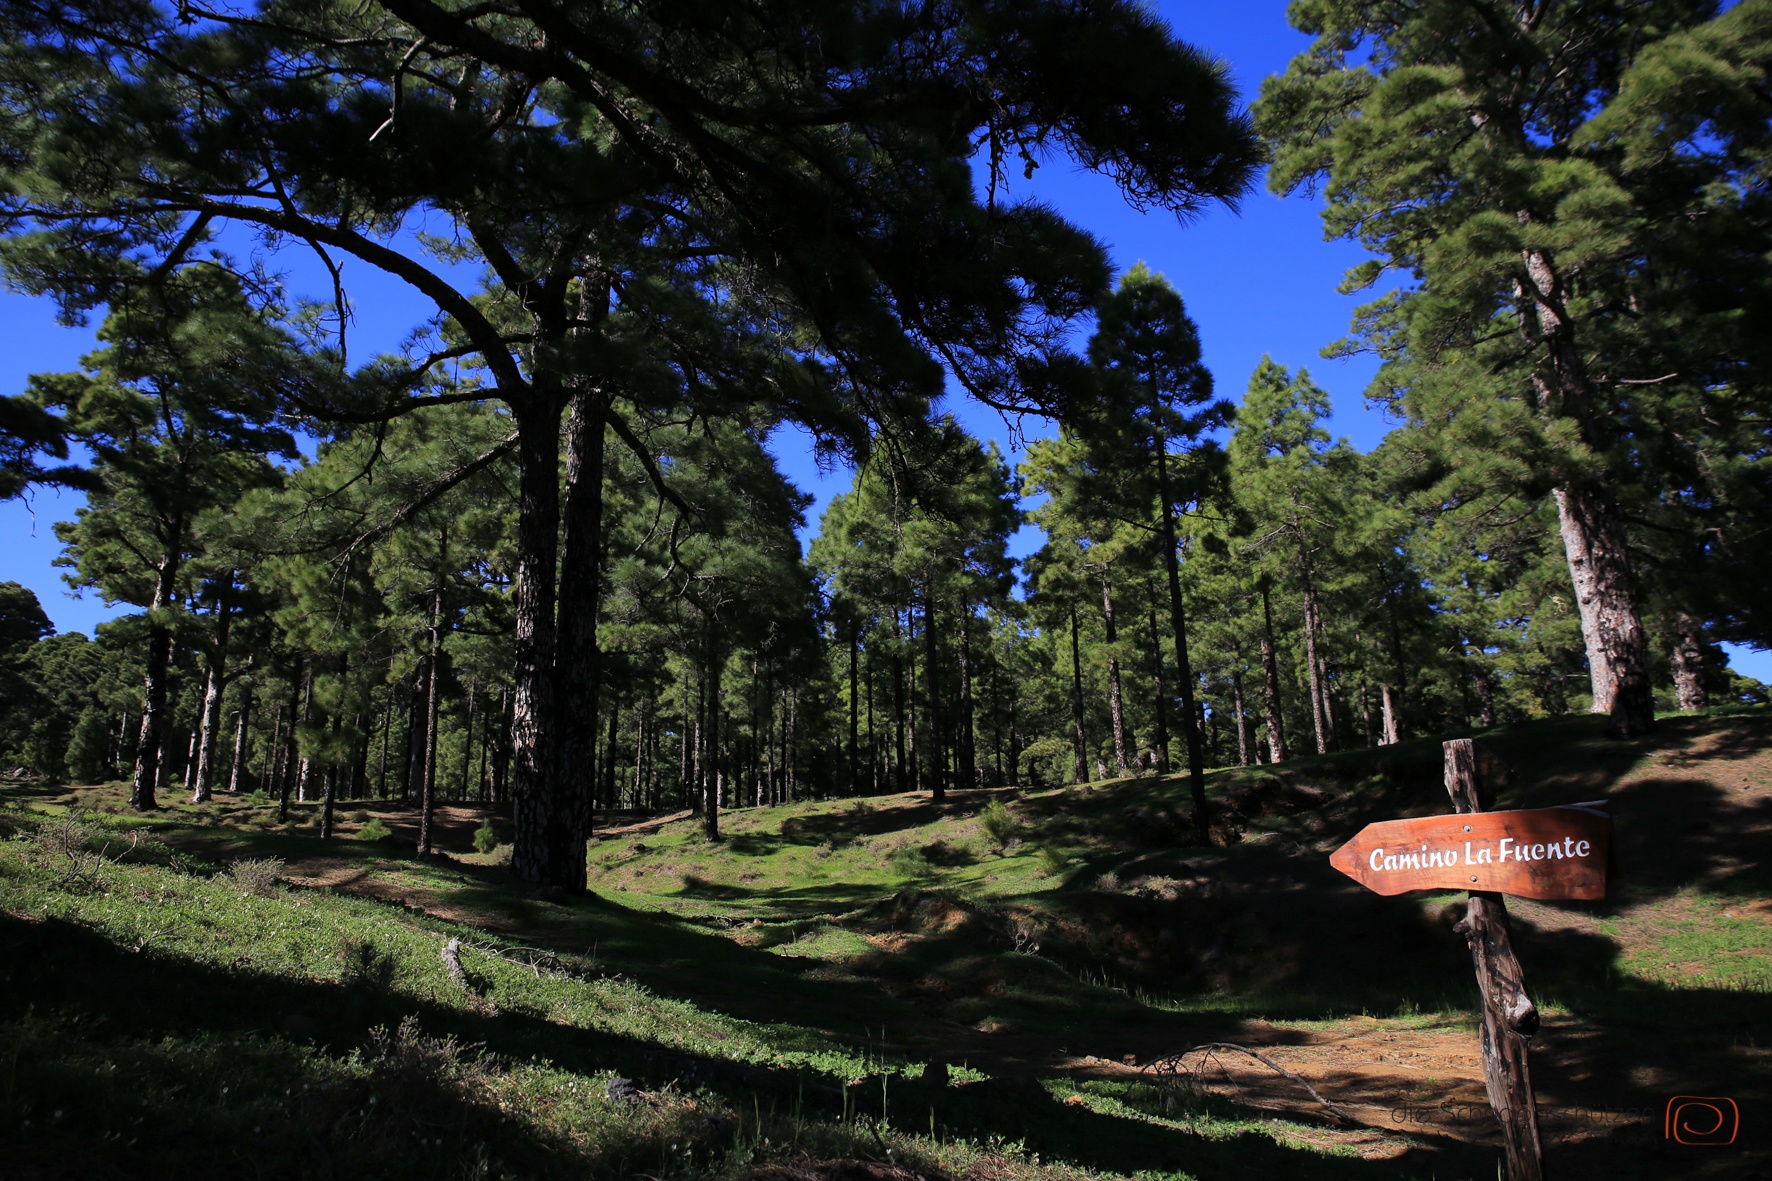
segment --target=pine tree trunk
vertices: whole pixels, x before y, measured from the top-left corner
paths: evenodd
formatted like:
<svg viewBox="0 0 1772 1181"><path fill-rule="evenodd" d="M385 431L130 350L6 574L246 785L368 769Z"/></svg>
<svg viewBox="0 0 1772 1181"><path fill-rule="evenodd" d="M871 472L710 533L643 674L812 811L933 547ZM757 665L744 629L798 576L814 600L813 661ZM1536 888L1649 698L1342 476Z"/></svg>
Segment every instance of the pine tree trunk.
<svg viewBox="0 0 1772 1181"><path fill-rule="evenodd" d="M438 575L433 591L427 660L429 669L424 748L424 759L420 799L420 820L417 848L419 856L428 856L432 851L432 830L439 737L443 594L443 571L446 565L446 557L440 557ZM441 547L445 556L447 551L446 530L442 535Z"/></svg>
<svg viewBox="0 0 1772 1181"><path fill-rule="evenodd" d="M928 786L933 800L939 801L945 799L945 771L943 755L938 647L935 598L932 586L925 584L924 615L925 677L927 684L929 756L926 761Z"/></svg>
<svg viewBox="0 0 1772 1181"><path fill-rule="evenodd" d="M1593 692L1592 711L1610 714L1609 735L1626 738L1655 728L1645 629L1641 623L1622 513L1614 490L1604 475L1591 475L1554 489L1562 537L1583 630ZM1545 353L1532 378L1541 413L1575 422L1583 443L1602 455L1606 449L1594 422L1596 400L1566 308L1567 292L1549 254L1537 249L1521 253L1526 276L1527 313L1522 325L1528 340L1544 346ZM1518 213L1523 224L1534 220L1529 209Z"/></svg>
<svg viewBox="0 0 1772 1181"><path fill-rule="evenodd" d="M250 722L254 700L252 683L248 680L241 682L236 725L227 790L231 794L238 794L249 777L248 765ZM252 665L249 658L248 669Z"/></svg>
<svg viewBox="0 0 1772 1181"><path fill-rule="evenodd" d="M511 871L521 882L582 890L585 874L585 835L581 829L582 805L571 789L563 789L553 776L556 691L556 584L560 520L560 402L540 387L531 399L512 405L517 422L519 462L518 564L515 592L515 626L510 783L514 832Z"/></svg>
<svg viewBox="0 0 1772 1181"><path fill-rule="evenodd" d="M720 775L720 714L722 667L718 649L718 632L712 612L707 615L705 637L707 701L706 712L706 744L708 763L703 781L703 816L704 834L709 841L719 841Z"/></svg>
<svg viewBox="0 0 1772 1181"><path fill-rule="evenodd" d="M585 887L585 847L592 830L597 782L602 655L597 634L607 538L603 527L606 435L612 407L607 392L586 385L573 393L566 431L566 473L555 673L557 720L550 788L559 815L556 835L561 847L557 874L534 879L578 891ZM586 284L587 297L580 307L581 318L597 320L607 313L607 294L600 302L594 298L594 284ZM604 768L605 795L613 791L613 766Z"/></svg>
<svg viewBox="0 0 1772 1181"><path fill-rule="evenodd" d="M227 647L231 616L225 593L219 597L215 647L208 663L205 691L201 708L196 771L192 802L199 804L210 801L215 773L215 759L218 746L222 700L226 684ZM231 570L227 585L232 586L234 574Z"/></svg>
<svg viewBox="0 0 1772 1181"><path fill-rule="evenodd" d="M1111 583L1105 572L1101 579L1106 644L1108 649L1109 706L1117 777L1128 778L1129 770L1120 669L1116 648L1117 632Z"/></svg>
<svg viewBox="0 0 1772 1181"><path fill-rule="evenodd" d="M1185 614L1180 582L1178 541L1167 471L1167 441L1159 435L1155 447L1163 550L1168 586L1170 611L1184 738L1187 750L1190 792L1194 812L1193 821L1197 839L1204 845L1211 845L1209 814L1204 785L1204 753L1194 694L1194 678L1189 657ZM1161 421L1162 408L1157 406L1157 420Z"/></svg>
<svg viewBox="0 0 1772 1181"><path fill-rule="evenodd" d="M1155 598L1154 592L1147 613L1150 648L1152 656L1152 676L1155 720L1154 743L1159 774L1166 775L1170 773L1170 759L1167 717L1169 702L1163 679L1163 655L1158 630Z"/></svg>
<svg viewBox="0 0 1772 1181"><path fill-rule="evenodd" d="M958 787L972 790L978 786L973 677L973 657L970 638L973 618L970 605L963 600L959 617L960 639L960 715L957 753Z"/></svg>
<svg viewBox="0 0 1772 1181"><path fill-rule="evenodd" d="M894 749L895 759L893 768L894 790L900 794L908 790L906 770L906 722L907 710L905 672L902 650L900 622L896 609L893 614L893 641Z"/></svg>
<svg viewBox="0 0 1772 1181"><path fill-rule="evenodd" d="M1394 745L1403 740L1396 699L1396 694L1391 685L1383 683L1381 691L1382 732L1380 745Z"/></svg>
<svg viewBox="0 0 1772 1181"><path fill-rule="evenodd" d="M1301 574L1303 585L1305 653L1316 750L1318 754L1328 753L1330 746L1329 733L1331 726L1318 644L1320 615L1313 579L1301 553Z"/></svg>
<svg viewBox="0 0 1772 1181"><path fill-rule="evenodd" d="M1080 657L1080 641L1077 611L1074 603L1070 609L1072 673L1072 711L1074 751L1072 773L1072 782L1087 782L1087 750L1084 723L1084 712Z"/></svg>
<svg viewBox="0 0 1772 1181"><path fill-rule="evenodd" d="M288 725L277 760L276 773L279 806L278 823L287 823L293 783L294 762L297 751L297 727L299 726L303 686L307 683L307 671L299 661L293 672L287 709Z"/></svg>
<svg viewBox="0 0 1772 1181"><path fill-rule="evenodd" d="M1677 705L1682 712L1693 712L1705 709L1708 704L1708 694L1704 681L1704 647L1702 627L1689 613L1681 612L1678 617L1677 639L1669 656L1675 684Z"/></svg>
<svg viewBox="0 0 1772 1181"><path fill-rule="evenodd" d="M1264 688L1264 706L1267 717L1266 725L1270 758L1270 763L1278 764L1288 758L1281 709L1280 686L1278 675L1269 591L1264 582L1260 589L1263 613L1263 628L1261 640Z"/></svg>
<svg viewBox="0 0 1772 1181"><path fill-rule="evenodd" d="M333 750L329 755L329 763L324 772L323 799L320 828L320 839L329 839L333 836L335 803L341 768L330 760L336 759L337 737L342 721L342 710L334 713L330 726L332 740L329 744ZM344 680L346 670L342 666L339 672L340 681Z"/></svg>
<svg viewBox="0 0 1772 1181"><path fill-rule="evenodd" d="M619 703L614 700L612 693L608 708L607 736L603 766L603 808L611 811L616 808L618 770L617 763L617 748L619 740ZM591 801L591 815L593 819L597 802L594 796Z"/></svg>
<svg viewBox="0 0 1772 1181"><path fill-rule="evenodd" d="M1231 680L1236 721L1239 767L1247 767L1251 765L1251 744L1244 703L1240 671L1233 671Z"/></svg>
<svg viewBox="0 0 1772 1181"><path fill-rule="evenodd" d="M154 594L149 609L142 713L132 783L130 803L133 808L145 811L157 809L156 788L159 781L161 756L167 724L166 713L168 680L176 634L165 617L173 602L182 549L182 523L175 520L172 539L158 568Z"/></svg>
<svg viewBox="0 0 1772 1181"><path fill-rule="evenodd" d="M849 693L847 766L848 772L848 793L852 796L860 795L859 756L859 721L858 672L860 633L859 622L851 622L848 657L848 675Z"/></svg>
<svg viewBox="0 0 1772 1181"><path fill-rule="evenodd" d="M302 748L301 727L310 727L313 720L313 670L309 668L304 683L301 711L297 726L292 732L294 747L299 756L295 787L297 802L305 803L310 800L312 770L312 760L310 754Z"/></svg>

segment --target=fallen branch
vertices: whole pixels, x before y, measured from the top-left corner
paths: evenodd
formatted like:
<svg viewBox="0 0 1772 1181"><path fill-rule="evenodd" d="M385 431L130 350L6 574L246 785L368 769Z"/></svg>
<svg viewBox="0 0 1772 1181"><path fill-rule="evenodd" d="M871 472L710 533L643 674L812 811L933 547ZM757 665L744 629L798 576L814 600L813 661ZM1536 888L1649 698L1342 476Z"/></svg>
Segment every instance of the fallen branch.
<svg viewBox="0 0 1772 1181"><path fill-rule="evenodd" d="M466 991L473 992L460 959L461 941L452 937L441 949L441 958L452 980Z"/></svg>
<svg viewBox="0 0 1772 1181"><path fill-rule="evenodd" d="M1147 1069L1160 1073L1187 1073L1184 1060L1190 1054L1203 1053L1211 1057L1215 1051L1233 1051L1249 1056L1278 1073L1296 1082L1306 1090L1314 1100L1344 1124L1353 1125L1359 1122L1349 1112L1328 1100L1300 1075L1281 1066L1263 1054L1247 1047L1230 1043L1212 1042L1198 1045L1151 1063Z"/></svg>

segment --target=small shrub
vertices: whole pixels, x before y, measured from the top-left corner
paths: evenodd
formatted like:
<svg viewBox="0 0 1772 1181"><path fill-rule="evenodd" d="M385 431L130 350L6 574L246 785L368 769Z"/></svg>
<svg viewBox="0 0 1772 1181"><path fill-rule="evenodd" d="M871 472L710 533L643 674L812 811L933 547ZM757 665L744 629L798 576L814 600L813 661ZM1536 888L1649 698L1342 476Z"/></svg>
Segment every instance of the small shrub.
<svg viewBox="0 0 1772 1181"><path fill-rule="evenodd" d="M256 805L265 805L271 802L269 797L261 786L255 789L247 795L248 801Z"/></svg>
<svg viewBox="0 0 1772 1181"><path fill-rule="evenodd" d="M371 817L361 827L356 834L355 839L363 841L379 841L392 835L391 831L379 817Z"/></svg>
<svg viewBox="0 0 1772 1181"><path fill-rule="evenodd" d="M483 854L491 853L496 849L499 843L498 837L489 818L481 826L474 831L472 838L473 846L476 852Z"/></svg>
<svg viewBox="0 0 1772 1181"><path fill-rule="evenodd" d="M498 866L507 866L512 863L514 852L514 847L508 844L498 845L489 855L487 864Z"/></svg>
<svg viewBox="0 0 1772 1181"><path fill-rule="evenodd" d="M814 856L820 859L828 859L835 853L834 845L828 839L818 845L814 852Z"/></svg>
<svg viewBox="0 0 1772 1181"><path fill-rule="evenodd" d="M1020 827L1019 822L1004 804L999 800L993 799L979 812L979 820L982 828L993 844L999 849L1004 849L1017 833Z"/></svg>
<svg viewBox="0 0 1772 1181"><path fill-rule="evenodd" d="M1039 872L1045 877L1055 877L1060 875L1068 868L1069 859L1056 850L1048 846L1042 846L1035 852Z"/></svg>
<svg viewBox="0 0 1772 1181"><path fill-rule="evenodd" d="M921 876L929 871L929 864L922 851L915 846L905 845L894 850L888 859L888 866L898 875L908 877Z"/></svg>
<svg viewBox="0 0 1772 1181"><path fill-rule="evenodd" d="M247 895L268 896L274 892L285 864L282 858L253 858L237 860L224 873L232 887Z"/></svg>
<svg viewBox="0 0 1772 1181"><path fill-rule="evenodd" d="M359 809L350 813L348 818L352 821L358 823L365 823L371 821L371 814L365 809Z"/></svg>

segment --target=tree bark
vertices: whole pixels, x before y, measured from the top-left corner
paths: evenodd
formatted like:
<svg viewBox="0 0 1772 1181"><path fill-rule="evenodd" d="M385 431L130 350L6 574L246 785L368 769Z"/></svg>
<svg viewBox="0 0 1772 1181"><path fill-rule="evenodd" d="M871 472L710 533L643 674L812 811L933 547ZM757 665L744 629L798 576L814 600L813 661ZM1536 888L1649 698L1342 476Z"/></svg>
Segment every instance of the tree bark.
<svg viewBox="0 0 1772 1181"><path fill-rule="evenodd" d="M705 736L708 764L703 780L703 817L704 833L709 841L720 841L719 820L721 778L720 731L722 663L719 652L718 635L714 614L709 612L706 619L705 640L707 700Z"/></svg>
<svg viewBox="0 0 1772 1181"><path fill-rule="evenodd" d="M939 664L935 597L932 585L926 582L924 590L924 641L925 653L924 668L927 692L929 748L927 761L927 783L933 800L939 801L945 798L945 772L942 737Z"/></svg>
<svg viewBox="0 0 1772 1181"><path fill-rule="evenodd" d="M1080 656L1080 643L1077 611L1074 603L1070 609L1072 673L1072 711L1074 754L1072 772L1072 780L1079 783L1087 781L1087 758Z"/></svg>
<svg viewBox="0 0 1772 1181"><path fill-rule="evenodd" d="M1152 657L1152 673L1155 723L1154 730L1154 744L1159 774L1166 775L1170 772L1169 738L1167 725L1168 697L1163 680L1163 656L1158 630L1154 592L1147 613L1150 646Z"/></svg>
<svg viewBox="0 0 1772 1181"><path fill-rule="evenodd" d="M1194 694L1193 674L1189 657L1185 614L1180 582L1178 541L1167 471L1167 440L1159 435L1156 448L1156 460L1162 536L1184 737L1187 750L1190 791L1194 813L1193 822L1197 838L1202 844L1211 845L1209 815L1204 786L1204 753ZM1158 405L1155 418L1160 421L1162 408Z"/></svg>
<svg viewBox="0 0 1772 1181"><path fill-rule="evenodd" d="M250 774L247 767L249 734L254 695L251 680L242 680L239 696L236 726L227 789L230 794L238 794ZM249 671L252 662L249 657L248 666Z"/></svg>
<svg viewBox="0 0 1772 1181"><path fill-rule="evenodd" d="M1266 725L1271 764L1281 763L1288 758L1284 731L1269 591L1264 581L1260 588L1263 614L1263 628L1261 640L1264 688L1264 706L1267 716Z"/></svg>
<svg viewBox="0 0 1772 1181"><path fill-rule="evenodd" d="M1247 767L1251 765L1251 745L1242 689L1241 671L1232 670L1231 681L1236 721L1239 767Z"/></svg>
<svg viewBox="0 0 1772 1181"><path fill-rule="evenodd" d="M1379 745L1394 745L1401 741L1401 729L1396 700L1396 694L1391 685L1387 683L1381 685L1381 697L1382 731Z"/></svg>
<svg viewBox="0 0 1772 1181"><path fill-rule="evenodd" d="M968 790L978 786L973 677L973 656L970 637L972 629L973 618L971 606L963 598L959 615L960 697L960 717L958 727L957 759L959 776L958 786Z"/></svg>
<svg viewBox="0 0 1772 1181"><path fill-rule="evenodd" d="M171 609L182 555L182 522L175 521L171 540L159 566L148 615L149 621L143 695L143 707L132 781L130 804L135 809L145 811L157 809L156 789L159 781L161 752L164 740L167 687L175 636L166 616Z"/></svg>
<svg viewBox="0 0 1772 1181"><path fill-rule="evenodd" d="M1104 571L1101 580L1105 638L1108 650L1109 705L1117 776L1121 778L1129 777L1129 770L1120 668L1116 647L1117 633L1114 604L1110 579Z"/></svg>
<svg viewBox="0 0 1772 1181"><path fill-rule="evenodd" d="M555 593L558 558L560 425L560 403L539 393L512 406L518 426L519 480L518 568L515 591L514 691L510 778L514 825L512 872L520 881L582 890L585 876L585 839L580 824L583 806L551 778L555 713L555 662L556 646Z"/></svg>
<svg viewBox="0 0 1772 1181"><path fill-rule="evenodd" d="M563 859L558 874L544 880L577 892L585 885L585 848L592 830L595 795L602 661L598 632L605 545L603 529L606 433L612 408L608 394L587 384L573 393L567 425L566 484L561 555L558 634L555 671L557 722L551 789L560 815L558 837ZM608 310L606 296L599 306L582 305L581 314L597 320Z"/></svg>
<svg viewBox="0 0 1772 1181"><path fill-rule="evenodd" d="M858 621L850 621L850 632L848 650L848 674L849 696L847 765L848 775L848 795L855 796L860 794L858 758L859 727L858 664L860 637L860 626Z"/></svg>
<svg viewBox="0 0 1772 1181"><path fill-rule="evenodd" d="M205 692L201 709L196 774L191 802L199 804L208 802L212 795L212 784L215 777L215 758L218 745L222 700L226 684L227 647L232 613L227 602L228 594L226 589L218 595L215 645L208 661ZM231 571L226 582L231 590L235 573Z"/></svg>
<svg viewBox="0 0 1772 1181"><path fill-rule="evenodd" d="M907 708L902 636L898 612L895 608L893 615L893 652L892 665L894 708L894 752L895 758L893 772L895 791L902 793L908 790L906 767L906 712Z"/></svg>
<svg viewBox="0 0 1772 1181"><path fill-rule="evenodd" d="M1317 754L1329 753L1330 745L1330 723L1326 691L1319 654L1320 612L1313 580L1301 554L1301 574L1303 589L1304 614L1303 618L1309 693Z"/></svg>
<svg viewBox="0 0 1772 1181"><path fill-rule="evenodd" d="M440 698L444 572L447 567L447 529L440 533L440 554L431 607L427 662L429 667L423 771L420 801L420 820L417 848L419 856L428 856L432 851L432 827L439 740Z"/></svg>
<svg viewBox="0 0 1772 1181"><path fill-rule="evenodd" d="M1681 612L1678 617L1676 641L1669 656L1675 685L1677 705L1682 712L1692 712L1704 709L1708 704L1708 692L1704 683L1704 648L1702 627L1689 613Z"/></svg>
<svg viewBox="0 0 1772 1181"><path fill-rule="evenodd" d="M1454 928L1465 937L1472 953L1483 1011L1480 1041L1487 1094L1502 1130L1509 1181L1542 1181L1542 1149L1528 1063L1527 1041L1537 1030L1540 1016L1526 989L1520 964L1512 947L1508 915L1501 894L1472 891L1464 918ZM1456 813L1465 814L1487 810L1489 803L1477 773L1473 744L1469 738L1444 742L1445 782Z"/></svg>

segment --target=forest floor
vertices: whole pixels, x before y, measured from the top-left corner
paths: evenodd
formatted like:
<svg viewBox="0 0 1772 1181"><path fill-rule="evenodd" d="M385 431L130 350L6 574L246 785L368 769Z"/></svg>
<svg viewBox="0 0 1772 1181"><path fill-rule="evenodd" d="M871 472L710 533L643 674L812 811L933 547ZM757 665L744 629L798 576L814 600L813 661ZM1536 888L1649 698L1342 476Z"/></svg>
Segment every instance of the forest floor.
<svg viewBox="0 0 1772 1181"><path fill-rule="evenodd" d="M342 835L379 818L391 838L320 842L312 805L278 826L273 806L241 796L128 816L119 788L0 787L0 924L0 1157L26 1177L163 1176L225 1167L259 1176L907 1178L911 1177L1484 1178L1496 1175L1497 1143L1482 1086L1469 955L1452 928L1462 895L1376 896L1333 871L1326 855L1369 821L1447 812L1437 741L1213 773L1218 845L1189 846L1185 779L1151 777L1060 789L920 793L728 811L719 843L703 839L698 816L600 817L587 899L549 901L511 884L498 852L470 853L482 809L442 808L436 858L411 856L412 812L398 803L350 802L339 812ZM1535 723L1480 734L1481 770L1505 808L1607 798L1616 820L1617 880L1602 903L1509 902L1519 954L1545 1019L1531 1053L1549 1175L1558 1178L1772 1178L1772 712L1665 718L1653 737L1612 743L1590 717ZM1729 1097L1740 1110L1740 1134L1730 1146L1677 1144L1664 1136L1668 1101L1679 1095ZM1240 1044L1294 1073L1354 1118L1340 1123L1298 1083L1237 1050L1183 1052L1206 1043ZM460 939L458 977L439 952Z"/></svg>

